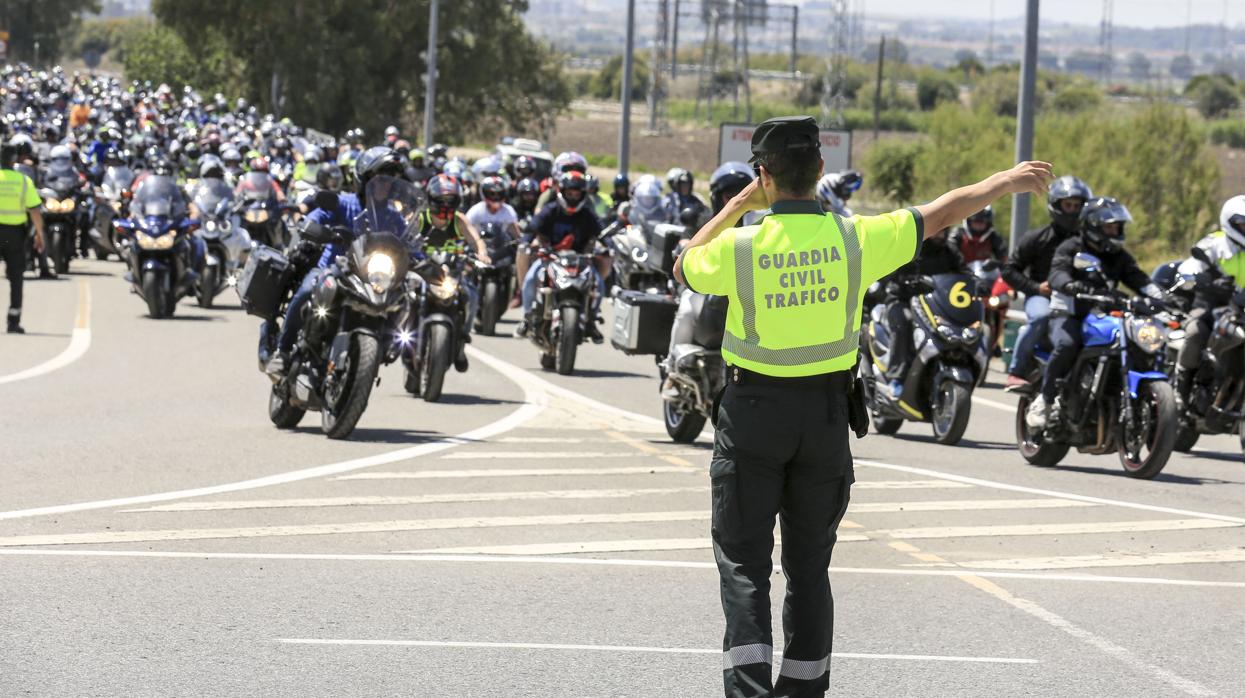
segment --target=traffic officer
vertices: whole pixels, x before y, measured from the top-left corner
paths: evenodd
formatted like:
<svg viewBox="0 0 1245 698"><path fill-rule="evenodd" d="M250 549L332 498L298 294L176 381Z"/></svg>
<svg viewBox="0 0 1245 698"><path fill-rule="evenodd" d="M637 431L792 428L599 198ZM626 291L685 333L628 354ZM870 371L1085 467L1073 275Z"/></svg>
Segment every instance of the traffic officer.
<svg viewBox="0 0 1245 698"><path fill-rule="evenodd" d="M10 287L10 305L7 315L7 333L24 334L20 321L23 298L23 276L26 265L25 253L28 219L33 220L35 229L33 243L36 252L42 253L44 246L44 225L40 211L41 199L34 184L28 176L13 169L18 155L17 147L6 145L0 148L0 258L4 260L6 276Z"/></svg>
<svg viewBox="0 0 1245 698"><path fill-rule="evenodd" d="M1008 193L1043 193L1051 175L1048 163L1027 162L923 205L873 217L826 215L814 199L814 189L823 169L817 124L810 116L769 119L756 128L751 143L753 169L759 175L696 234L675 267L676 277L697 292L730 297L722 353L728 364L728 381L715 410L716 435L710 473L712 484L712 534L726 624L723 646L724 687L726 696L821 696L827 691L834 609L827 572L838 526L846 510L854 474L847 436L848 419L859 430L867 420L861 403L851 404L848 397L856 362L864 291L873 283L912 259L920 242ZM784 647L777 683L772 683L772 642L769 593L775 515L782 526L782 569L788 581L783 613ZM756 226L731 227L745 212L769 208L773 213Z"/></svg>

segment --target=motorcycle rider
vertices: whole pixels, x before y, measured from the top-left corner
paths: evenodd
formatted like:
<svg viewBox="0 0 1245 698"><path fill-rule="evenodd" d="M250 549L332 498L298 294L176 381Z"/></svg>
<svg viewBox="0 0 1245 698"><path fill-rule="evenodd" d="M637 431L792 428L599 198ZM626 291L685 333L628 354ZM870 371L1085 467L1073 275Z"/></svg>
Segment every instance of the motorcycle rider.
<svg viewBox="0 0 1245 698"><path fill-rule="evenodd" d="M1075 256L1083 251L1096 255L1102 264L1098 270L1107 283L1121 282L1138 293L1156 300L1162 300L1162 294L1123 246L1125 239L1125 225L1133 221L1128 210L1114 198L1100 197L1085 203L1079 216L1081 232L1079 236L1066 239L1056 249L1051 262L1049 284L1054 293L1051 303L1049 327L1053 349L1042 379L1041 392L1031 405L1026 415L1026 422L1031 429L1044 429L1059 389L1059 384L1071 368L1082 345L1082 320L1091 308L1089 304L1075 299L1076 294L1095 293L1104 290L1074 265Z"/></svg>
<svg viewBox="0 0 1245 698"><path fill-rule="evenodd" d="M513 207L519 219L524 220L528 219L535 214L540 194L540 183L535 179L530 177L520 180L515 186L515 196L513 200Z"/></svg>
<svg viewBox="0 0 1245 698"><path fill-rule="evenodd" d="M226 178L231 185L235 185L239 179L246 172L242 166L242 155L239 149L233 146L225 147L220 156L225 168Z"/></svg>
<svg viewBox="0 0 1245 698"><path fill-rule="evenodd" d="M355 178L359 194L342 192L337 195L337 205L334 209L317 208L307 215L306 220L325 226L354 228L356 219L364 209L367 183L375 176L384 175L401 178L405 167L404 160L388 147L376 147L364 152L355 161ZM306 273L288 304L284 322L277 340L277 350L270 359L265 370L275 380L283 376L288 368L289 358L303 323L303 310L310 299L313 289L337 257L349 248L346 244L331 243L325 246L313 268ZM266 323L260 328L265 337L269 329Z"/></svg>
<svg viewBox="0 0 1245 698"><path fill-rule="evenodd" d="M1238 195L1227 200L1222 206L1219 219L1220 229L1199 240L1194 247L1199 252L1181 263L1177 270L1181 276L1195 276L1197 280L1193 306L1184 327L1186 332L1184 342L1178 353L1175 386L1178 400L1182 406L1188 404L1192 384L1213 326L1215 309L1226 305L1237 290L1245 281L1245 195Z"/></svg>
<svg viewBox="0 0 1245 698"><path fill-rule="evenodd" d="M617 217L620 204L630 201L630 181L627 175L619 173L613 178L612 204L609 217L612 219Z"/></svg>
<svg viewBox="0 0 1245 698"><path fill-rule="evenodd" d="M603 221L607 218L612 207L612 202L607 200L599 191L599 179L594 175L588 173L585 177L587 184L587 194L589 203L592 208L595 215Z"/></svg>
<svg viewBox="0 0 1245 698"><path fill-rule="evenodd" d="M514 208L505 201L507 188L505 182L498 176L484 178L480 185L482 200L471 207L465 216L477 232L488 225L495 224L506 230L512 238L517 240L519 236L518 216Z"/></svg>
<svg viewBox="0 0 1245 698"><path fill-rule="evenodd" d="M418 185L422 186L432 177L436 174L436 170L426 164L426 159L424 151L420 149L412 149L409 156L411 164L407 171L407 175L410 180Z"/></svg>
<svg viewBox="0 0 1245 698"><path fill-rule="evenodd" d="M569 249L581 254L590 254L601 231L600 222L586 203L586 182L582 173L570 169L560 176L556 200L542 208L533 218L518 253L518 270L522 280L522 306L525 316L515 331L515 337L525 337L534 324L531 317L537 292L538 281L547 266L543 260L531 261L530 248L544 247L557 250ZM604 339L596 325L599 304L605 293L604 279L608 269L601 269L608 260L597 260L595 271L598 293L586 323L587 333L594 343L600 344Z"/></svg>
<svg viewBox="0 0 1245 698"><path fill-rule="evenodd" d="M861 187L863 179L860 173L854 170L845 170L840 172L826 174L818 181L816 189L816 198L825 211L833 212L841 216L850 218L853 214L847 203L853 193Z"/></svg>
<svg viewBox="0 0 1245 698"><path fill-rule="evenodd" d="M965 262L970 264L975 261L992 260L1002 264L1007 258L1006 242L994 227L992 206L988 206L965 219L964 224L953 229L949 236L949 242L958 249Z"/></svg>
<svg viewBox="0 0 1245 698"><path fill-rule="evenodd" d="M1065 175L1054 181L1049 188L1047 208L1051 222L1047 226L1027 232L1018 241L1014 252L1003 266L1002 277L1015 290L1024 294L1026 321L1016 337L1011 364L1008 369L1007 387L1018 387L1026 384L1037 345L1046 337L1050 310L1051 288L1048 278L1055 250L1064 241L1077 235L1080 213L1085 203L1094 197L1087 183L1073 176Z"/></svg>
<svg viewBox="0 0 1245 698"><path fill-rule="evenodd" d="M700 223L707 222L709 215L709 208L701 198L693 192L694 180L693 175L687 170L680 168L674 168L668 175L668 181L671 191L662 199L662 206L668 221L677 221L684 210L690 208L698 212Z"/></svg>
<svg viewBox="0 0 1245 698"><path fill-rule="evenodd" d="M461 184L454 178L443 173L430 180L426 189L429 207L422 215L420 237L424 242L424 252L447 252L464 253L468 244L474 249L476 258L486 264L491 262L485 243L468 218L459 210L463 194ZM464 343L454 361L455 369L464 373L468 368L468 360L465 354L465 343L470 341L471 328L479 307L479 294L472 274L466 272L459 281L468 298L466 321L461 329ZM504 197L504 185L499 178L491 178L497 180L496 186L499 203ZM478 205L488 205L483 201Z"/></svg>

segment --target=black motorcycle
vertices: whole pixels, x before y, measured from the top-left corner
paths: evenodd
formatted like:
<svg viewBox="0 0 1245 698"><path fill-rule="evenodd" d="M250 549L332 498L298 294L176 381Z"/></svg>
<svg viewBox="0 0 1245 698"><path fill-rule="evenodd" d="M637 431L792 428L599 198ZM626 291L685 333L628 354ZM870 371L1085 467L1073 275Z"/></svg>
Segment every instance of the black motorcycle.
<svg viewBox="0 0 1245 698"><path fill-rule="evenodd" d="M307 410L321 412L321 429L329 438L338 439L349 437L364 412L380 366L398 360L405 345L400 336L411 312L406 281L425 198L422 192L406 181L380 175L369 181L366 192L367 208L355 221L354 235L347 254L326 270L304 311L307 315L285 375L273 383L269 401L269 417L276 427L289 430L299 423ZM247 311L268 318L273 325L283 316L292 274L289 261L274 250L259 247L251 256L237 288ZM315 223L306 223L300 236L304 241L321 245L344 240L343 231L328 229ZM277 332L269 331L260 352L261 363L274 348Z"/></svg>
<svg viewBox="0 0 1245 698"><path fill-rule="evenodd" d="M881 434L895 434L905 421L930 422L937 443L953 445L961 439L969 421L972 392L984 377L989 357L988 332L983 331L983 304L976 296L976 279L971 275L948 273L930 277L916 277L895 282L908 286L901 295L911 296L906 310L911 317L911 338L913 350L898 393L894 394L885 376L891 360L892 338L885 319L885 306L879 303L872 308L869 322L861 329L862 355L860 372L874 427Z"/></svg>
<svg viewBox="0 0 1245 698"><path fill-rule="evenodd" d="M414 265L412 276L408 283L411 310L408 322L399 336L404 346L405 389L431 403L440 400L445 376L466 339L465 332L469 302L463 284L464 278L471 273L476 263L467 255L438 251L428 254Z"/></svg>
<svg viewBox="0 0 1245 698"><path fill-rule="evenodd" d="M672 356L666 361L659 361L659 372L663 386L668 378L673 388L673 393L662 395L664 423L669 436L676 442L691 443L699 436L711 414L714 400L726 384L726 364L721 354L728 302L726 297L691 293L689 299L696 314L690 343L675 343ZM616 299L615 322L618 322L618 304Z"/></svg>
<svg viewBox="0 0 1245 698"><path fill-rule="evenodd" d="M187 208L181 191L172 177L164 175L149 175L138 187L131 205L131 218L116 221L114 225L122 232L124 255L129 266L127 277L137 294L146 301L151 318L166 318L172 316L180 298L194 293L199 277L202 260L196 259L191 240L192 221L186 218Z"/></svg>
<svg viewBox="0 0 1245 698"><path fill-rule="evenodd" d="M478 272L478 279L480 295L480 305L476 323L477 330L484 335L493 335L498 321L505 312L514 291L515 281L515 257L516 241L511 238L508 231L495 224L487 224L480 231L488 250L491 264L481 266Z"/></svg>
<svg viewBox="0 0 1245 698"><path fill-rule="evenodd" d="M110 255L121 256L121 249L117 231L113 224L115 220L128 218L133 182L136 176L133 170L124 165L109 165L103 174L100 186L96 189L96 204L94 220L89 232L95 247L97 259L105 259Z"/></svg>
<svg viewBox="0 0 1245 698"><path fill-rule="evenodd" d="M539 250L535 256L547 262L538 282L538 297L533 309L534 321L530 331L531 340L541 351L540 364L545 369L556 369L559 374L566 375L573 373L578 346L584 342L586 323L590 321L592 302L598 291L592 255L579 253L569 250Z"/></svg>
<svg viewBox="0 0 1245 698"><path fill-rule="evenodd" d="M212 307L215 297L226 288L236 284L238 275L243 267L252 245L251 239L234 212L235 208L233 189L221 179L209 178L201 181L194 190L193 201L198 210L199 226L195 233L204 243L206 248L206 261L197 291L199 306L207 308Z"/></svg>
<svg viewBox="0 0 1245 698"><path fill-rule="evenodd" d="M260 244L281 249L288 241L281 215L283 209L278 200L274 183L267 173L260 172L252 172L241 175L237 186L238 196L238 213L244 227L250 238Z"/></svg>
<svg viewBox="0 0 1245 698"><path fill-rule="evenodd" d="M81 180L76 170L68 167L47 170L43 176L43 185L38 193L42 199L41 212L44 221L47 252L53 263L56 274L68 273L71 258L75 257L79 231L80 216Z"/></svg>

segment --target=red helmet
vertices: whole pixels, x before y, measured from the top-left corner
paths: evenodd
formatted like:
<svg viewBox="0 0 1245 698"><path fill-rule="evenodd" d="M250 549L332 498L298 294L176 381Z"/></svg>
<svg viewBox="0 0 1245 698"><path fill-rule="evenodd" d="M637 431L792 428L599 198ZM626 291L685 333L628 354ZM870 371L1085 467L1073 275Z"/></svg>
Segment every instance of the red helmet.
<svg viewBox="0 0 1245 698"><path fill-rule="evenodd" d="M558 187L557 200L560 208L568 215L576 213L587 199L587 182L583 173L574 170L570 170L565 172L558 177Z"/></svg>
<svg viewBox="0 0 1245 698"><path fill-rule="evenodd" d="M449 175L439 174L432 178L428 183L426 189L431 214L439 217L446 218L452 217L460 205L462 197L462 189L457 179Z"/></svg>
<svg viewBox="0 0 1245 698"><path fill-rule="evenodd" d="M262 157L255 157L250 164L251 170L257 172L269 172L269 165L267 160Z"/></svg>

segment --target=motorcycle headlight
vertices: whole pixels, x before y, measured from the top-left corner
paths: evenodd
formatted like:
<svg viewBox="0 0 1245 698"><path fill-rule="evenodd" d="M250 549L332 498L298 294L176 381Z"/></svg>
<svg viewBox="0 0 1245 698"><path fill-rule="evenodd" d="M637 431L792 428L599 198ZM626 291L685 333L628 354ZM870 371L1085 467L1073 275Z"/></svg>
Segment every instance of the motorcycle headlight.
<svg viewBox="0 0 1245 698"><path fill-rule="evenodd" d="M997 296L992 296L988 299L987 304L990 309L997 309L1001 302L1000 298Z"/></svg>
<svg viewBox="0 0 1245 698"><path fill-rule="evenodd" d="M205 230L211 232L217 230L217 223L213 220L208 220L204 226Z"/></svg>
<svg viewBox="0 0 1245 698"><path fill-rule="evenodd" d="M115 200L111 202L111 206L116 212L120 212L122 207L122 202L119 200Z"/></svg>
<svg viewBox="0 0 1245 698"><path fill-rule="evenodd" d="M166 250L171 248L175 241L175 236L170 234L154 236L139 231L136 235L136 240L139 247L145 250Z"/></svg>
<svg viewBox="0 0 1245 698"><path fill-rule="evenodd" d="M62 213L67 212L71 212L75 210L76 206L76 200L71 198L62 200L60 206L60 210Z"/></svg>
<svg viewBox="0 0 1245 698"><path fill-rule="evenodd" d="M959 338L955 328L946 324L940 324L937 328L937 332L944 340L952 342L957 341Z"/></svg>
<svg viewBox="0 0 1245 698"><path fill-rule="evenodd" d="M262 223L267 221L269 217L269 211L262 209L252 209L245 212L245 221L253 223Z"/></svg>
<svg viewBox="0 0 1245 698"><path fill-rule="evenodd" d="M378 252L370 256L367 262L366 269L368 281L375 293L384 293L392 286L396 272L394 260L389 255Z"/></svg>
<svg viewBox="0 0 1245 698"><path fill-rule="evenodd" d="M980 330L976 327L971 326L963 329L961 333L961 338L965 344L973 344L981 337Z"/></svg>
<svg viewBox="0 0 1245 698"><path fill-rule="evenodd" d="M1144 351L1151 354L1155 353L1163 346L1165 338L1163 329L1155 321L1147 321L1136 325L1133 339L1135 344Z"/></svg>
<svg viewBox="0 0 1245 698"><path fill-rule="evenodd" d="M458 284L456 280L449 277L445 277L438 283L433 283L429 284L432 294L438 298L445 300L452 299L457 293Z"/></svg>

